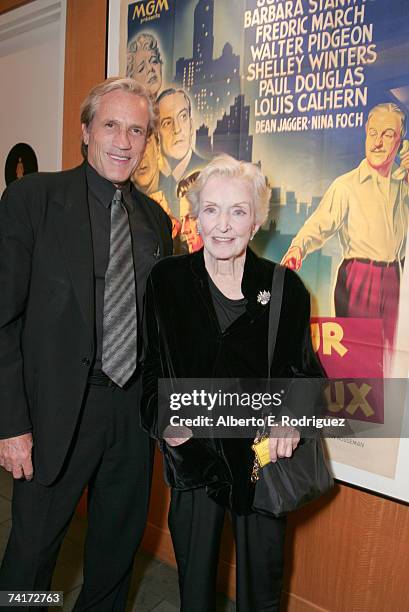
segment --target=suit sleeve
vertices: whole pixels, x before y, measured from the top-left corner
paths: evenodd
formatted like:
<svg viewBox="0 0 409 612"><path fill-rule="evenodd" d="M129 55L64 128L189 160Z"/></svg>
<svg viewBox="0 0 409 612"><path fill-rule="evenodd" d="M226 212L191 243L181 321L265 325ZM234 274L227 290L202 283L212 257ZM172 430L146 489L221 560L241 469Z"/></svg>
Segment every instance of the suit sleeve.
<svg viewBox="0 0 409 612"><path fill-rule="evenodd" d="M152 200L155 202L155 210L162 228L163 228L164 251L164 255L167 256L171 255L173 251L172 226L172 222L169 215L156 200Z"/></svg>
<svg viewBox="0 0 409 612"><path fill-rule="evenodd" d="M16 436L31 430L31 426L23 376L23 359L21 347L22 331L30 281L32 252L34 243L34 233L23 189L12 186L3 194L0 204L0 364L0 439Z"/></svg>
<svg viewBox="0 0 409 612"><path fill-rule="evenodd" d="M166 255L172 255L173 251L172 229L172 222L169 216L167 214L165 219L166 225Z"/></svg>
<svg viewBox="0 0 409 612"><path fill-rule="evenodd" d="M163 376L160 356L158 315L156 311L152 275L150 275L147 281L145 303L144 331L145 351L145 356L142 379L143 384L141 404L141 422L143 429L149 433L153 438L158 438L158 379Z"/></svg>

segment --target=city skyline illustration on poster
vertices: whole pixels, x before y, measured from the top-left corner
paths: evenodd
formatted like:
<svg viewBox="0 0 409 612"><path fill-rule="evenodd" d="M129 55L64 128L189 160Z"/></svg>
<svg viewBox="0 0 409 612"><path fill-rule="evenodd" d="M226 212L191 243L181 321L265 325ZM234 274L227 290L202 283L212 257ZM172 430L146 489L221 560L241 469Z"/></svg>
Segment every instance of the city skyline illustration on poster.
<svg viewBox="0 0 409 612"><path fill-rule="evenodd" d="M361 380L332 383L327 392L331 413L369 424L371 436L328 440L328 447L335 473L340 479L409 500L409 483L401 483L401 462L409 453L406 440L398 436L405 421L405 386L391 384L392 377L406 378L409 367L409 328L399 314L409 296L409 270L404 267L408 216L409 192L407 176L409 143L405 140L404 127L409 107L409 44L408 0L389 0L387 13L382 0L139 0L122 0L120 15L110 14L108 74L126 74L145 84L158 101L161 115L159 138L152 137L134 179L137 186L158 201L172 217L176 251L201 248L183 194L194 175L213 155L223 152L260 165L272 189L269 218L251 244L258 254L296 269L312 294L312 341L330 377ZM170 135L176 124L181 136L176 145ZM395 434L385 437L384 427Z"/></svg>

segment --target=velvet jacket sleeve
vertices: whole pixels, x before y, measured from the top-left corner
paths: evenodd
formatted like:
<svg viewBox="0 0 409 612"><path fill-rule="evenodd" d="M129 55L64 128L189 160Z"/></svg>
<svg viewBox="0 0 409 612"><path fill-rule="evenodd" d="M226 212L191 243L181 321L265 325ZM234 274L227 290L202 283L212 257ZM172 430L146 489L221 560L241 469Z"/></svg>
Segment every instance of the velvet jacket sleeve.
<svg viewBox="0 0 409 612"><path fill-rule="evenodd" d="M13 184L4 192L0 205L0 374L0 438L12 437L31 431L31 425L23 375L22 334L25 310L30 283L31 261L34 244L34 231L31 216L32 212L29 208L30 203L25 196L23 185Z"/></svg>

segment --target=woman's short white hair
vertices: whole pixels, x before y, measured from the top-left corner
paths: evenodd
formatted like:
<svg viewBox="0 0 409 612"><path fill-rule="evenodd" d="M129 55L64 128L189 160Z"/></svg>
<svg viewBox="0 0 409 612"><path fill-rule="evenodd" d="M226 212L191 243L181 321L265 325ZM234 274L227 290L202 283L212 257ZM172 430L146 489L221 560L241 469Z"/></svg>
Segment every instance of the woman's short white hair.
<svg viewBox="0 0 409 612"><path fill-rule="evenodd" d="M200 172L199 176L187 191L186 196L190 204L190 216L197 218L199 214L200 204L200 194L206 183L212 176L225 177L226 179L235 178L240 179L250 184L253 195L253 207L255 215L255 220L258 225L262 225L266 220L268 215L271 190L268 185L266 178L261 171L258 165L249 162L239 161L230 155L222 154L213 158Z"/></svg>

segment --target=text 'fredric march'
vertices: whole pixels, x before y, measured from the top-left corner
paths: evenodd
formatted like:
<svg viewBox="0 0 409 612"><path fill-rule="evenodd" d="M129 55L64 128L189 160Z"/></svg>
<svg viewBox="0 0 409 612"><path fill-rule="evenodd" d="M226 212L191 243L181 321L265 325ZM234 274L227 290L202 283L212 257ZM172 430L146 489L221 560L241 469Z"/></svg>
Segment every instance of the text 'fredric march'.
<svg viewBox="0 0 409 612"><path fill-rule="evenodd" d="M368 20L366 0L257 0L256 8L244 11L244 26L248 51L246 59L245 76L247 83L256 85L254 105L255 132L261 134L266 133L361 127L364 121L362 109L368 105L368 88L366 84L366 67L377 61L378 55L374 35L374 25Z"/></svg>

